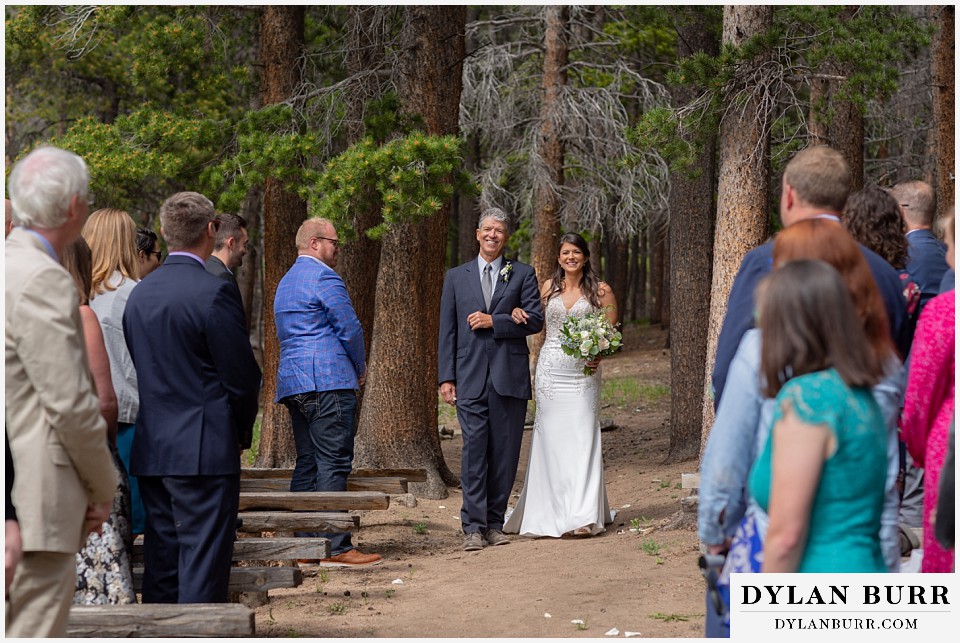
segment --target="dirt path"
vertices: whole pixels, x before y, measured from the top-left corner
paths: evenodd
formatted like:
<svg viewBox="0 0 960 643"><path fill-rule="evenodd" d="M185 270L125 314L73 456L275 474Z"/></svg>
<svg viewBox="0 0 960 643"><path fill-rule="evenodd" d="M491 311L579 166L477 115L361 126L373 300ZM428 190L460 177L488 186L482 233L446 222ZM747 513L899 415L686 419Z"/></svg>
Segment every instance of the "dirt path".
<svg viewBox="0 0 960 643"><path fill-rule="evenodd" d="M420 500L413 509L394 502L389 510L363 513L355 544L385 556L384 565L365 569L306 571L303 585L295 589L270 591L270 603L256 610L257 636L364 637L601 637L614 627L622 639L626 632L639 632L642 638L700 637L703 630L703 583L696 568L697 540L694 530L660 529L679 509L681 474L695 470L695 462L663 466L668 443L669 393L669 352L663 349L666 334L649 328L626 328L627 351L604 363L604 417L612 418L619 428L602 433L608 500L620 513L606 532L590 539L516 539L509 545L476 552L461 552L459 489L443 500ZM442 443L447 461L454 471L459 471L460 433ZM515 495L523 482L531 432L526 430ZM641 533L630 532L632 519L639 521Z"/></svg>

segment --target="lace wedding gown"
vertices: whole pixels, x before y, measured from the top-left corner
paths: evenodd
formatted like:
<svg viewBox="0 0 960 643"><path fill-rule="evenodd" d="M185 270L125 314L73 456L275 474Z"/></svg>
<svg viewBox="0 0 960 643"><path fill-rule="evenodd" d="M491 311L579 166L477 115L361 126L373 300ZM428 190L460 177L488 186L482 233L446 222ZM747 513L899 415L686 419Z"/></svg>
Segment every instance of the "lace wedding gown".
<svg viewBox="0 0 960 643"><path fill-rule="evenodd" d="M536 368L535 389L536 412L529 461L523 488L515 508L504 525L504 531L525 536L558 536L584 527L589 528L591 534L602 533L612 520L605 489L598 413L600 377L599 370L592 376L583 375L584 361L564 354L559 343L560 329L568 314L582 316L595 310L583 296L567 312L560 296L555 296L546 305L546 336Z"/></svg>

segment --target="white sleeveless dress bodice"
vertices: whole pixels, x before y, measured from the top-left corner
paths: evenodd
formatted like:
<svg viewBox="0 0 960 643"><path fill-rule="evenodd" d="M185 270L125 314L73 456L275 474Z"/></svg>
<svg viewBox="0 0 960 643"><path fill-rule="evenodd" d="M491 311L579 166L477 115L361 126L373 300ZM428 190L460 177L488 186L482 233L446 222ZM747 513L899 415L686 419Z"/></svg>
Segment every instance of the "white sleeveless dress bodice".
<svg viewBox="0 0 960 643"><path fill-rule="evenodd" d="M558 536L587 526L593 534L605 531L604 525L612 522L605 489L599 421L600 370L588 377L582 373L586 361L564 354L559 342L560 330L568 315L583 316L596 310L581 296L567 312L559 295L548 301L545 311L546 334L536 367L535 382L536 412L529 461L523 488L516 506L504 526L504 531L525 536Z"/></svg>

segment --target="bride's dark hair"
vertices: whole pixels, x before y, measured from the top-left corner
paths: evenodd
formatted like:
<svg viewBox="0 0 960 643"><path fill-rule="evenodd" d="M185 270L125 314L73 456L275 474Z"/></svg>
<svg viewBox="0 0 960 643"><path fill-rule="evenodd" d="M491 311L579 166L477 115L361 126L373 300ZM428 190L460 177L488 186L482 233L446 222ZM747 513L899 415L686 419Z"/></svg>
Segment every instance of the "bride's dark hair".
<svg viewBox="0 0 960 643"><path fill-rule="evenodd" d="M580 286L582 294L594 308L601 308L599 293L599 280L591 265L589 246L582 236L576 233L566 233L560 239L557 245L557 257L559 257L560 250L565 243L574 244L583 254L585 259ZM566 273L558 262L551 276L551 288L543 300L544 307L554 297L560 294L564 289L564 280Z"/></svg>

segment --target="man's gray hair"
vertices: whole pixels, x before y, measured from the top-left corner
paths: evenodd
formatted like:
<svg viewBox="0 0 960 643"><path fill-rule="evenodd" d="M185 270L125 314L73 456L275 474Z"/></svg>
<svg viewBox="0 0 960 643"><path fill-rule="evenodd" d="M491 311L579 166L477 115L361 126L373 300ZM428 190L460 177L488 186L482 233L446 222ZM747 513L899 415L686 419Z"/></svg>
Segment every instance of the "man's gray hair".
<svg viewBox="0 0 960 643"><path fill-rule="evenodd" d="M217 219L213 203L205 196L195 192L179 192L168 198L161 206L160 211L161 231L168 246L171 251L193 248L202 242L206 230L209 223Z"/></svg>
<svg viewBox="0 0 960 643"><path fill-rule="evenodd" d="M66 221L69 208L73 197L85 200L87 196L89 176L86 164L80 156L58 148L46 146L38 148L16 163L8 179L8 191L17 223L27 228L53 229L62 226Z"/></svg>
<svg viewBox="0 0 960 643"><path fill-rule="evenodd" d="M495 207L491 207L485 209L482 211L478 220L478 229L481 227L484 220L489 218L502 223L509 228L509 216L500 209Z"/></svg>

